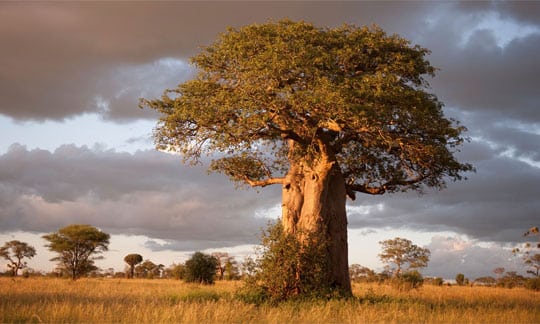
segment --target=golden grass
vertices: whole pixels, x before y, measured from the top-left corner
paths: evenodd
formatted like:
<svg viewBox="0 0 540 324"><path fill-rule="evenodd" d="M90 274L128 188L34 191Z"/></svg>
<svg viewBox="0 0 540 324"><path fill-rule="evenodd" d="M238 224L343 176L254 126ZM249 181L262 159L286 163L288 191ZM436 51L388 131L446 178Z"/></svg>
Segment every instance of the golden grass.
<svg viewBox="0 0 540 324"><path fill-rule="evenodd" d="M277 306L264 305L256 306L239 301L233 295L240 282L219 282L214 286L199 286L171 280L84 279L75 282L63 279L38 278L22 279L0 278L0 322L5 323L23 322L44 323L108 323L117 322L140 323L342 323L497 323L540 323L540 293L529 290L479 287L445 287L425 286L416 291L399 292L386 285L354 284L354 292L358 299L284 303Z"/></svg>

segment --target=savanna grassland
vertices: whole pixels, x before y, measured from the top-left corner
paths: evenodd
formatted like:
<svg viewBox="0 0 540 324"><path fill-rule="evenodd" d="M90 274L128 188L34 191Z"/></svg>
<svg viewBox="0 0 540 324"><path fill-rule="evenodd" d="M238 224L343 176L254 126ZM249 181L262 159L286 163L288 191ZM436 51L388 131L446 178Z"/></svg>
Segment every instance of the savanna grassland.
<svg viewBox="0 0 540 324"><path fill-rule="evenodd" d="M47 278L5 278L0 278L0 322L5 323L74 323L78 322L93 323L125 322L134 323L167 323L171 322L204 323L295 323L376 323L406 322L423 323L540 323L540 293L520 288L511 289L482 287L432 286L426 285L420 289L407 292L400 292L387 285L369 284L353 284L355 299L344 300L288 302L277 305L255 305L246 303L236 298L235 291L242 283L221 281L212 286L201 286L170 280L83 279L77 281Z"/></svg>

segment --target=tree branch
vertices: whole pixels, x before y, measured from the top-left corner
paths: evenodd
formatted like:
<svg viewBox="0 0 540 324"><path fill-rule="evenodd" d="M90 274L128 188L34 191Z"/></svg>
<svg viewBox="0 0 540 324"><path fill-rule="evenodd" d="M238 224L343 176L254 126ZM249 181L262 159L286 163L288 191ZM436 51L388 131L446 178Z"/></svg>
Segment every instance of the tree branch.
<svg viewBox="0 0 540 324"><path fill-rule="evenodd" d="M346 185L347 195L354 201L355 197L354 191L374 195L381 195L385 193L389 190L392 191L398 186L403 186L412 185L422 181L428 177L428 175L422 175L420 174L415 177L407 180L392 180L385 183L379 186L370 186L367 184L350 184Z"/></svg>
<svg viewBox="0 0 540 324"><path fill-rule="evenodd" d="M253 187L264 187L269 185L278 184L283 184L285 180L285 178L284 177L274 178L270 178L262 180L253 180L246 176L245 175L244 180L247 184L248 184Z"/></svg>

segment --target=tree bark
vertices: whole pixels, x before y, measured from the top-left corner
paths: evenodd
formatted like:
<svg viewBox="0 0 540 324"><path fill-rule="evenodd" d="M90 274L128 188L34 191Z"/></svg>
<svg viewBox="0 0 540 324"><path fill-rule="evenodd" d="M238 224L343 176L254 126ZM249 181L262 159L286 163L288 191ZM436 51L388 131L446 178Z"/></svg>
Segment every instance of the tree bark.
<svg viewBox="0 0 540 324"><path fill-rule="evenodd" d="M347 296L352 294L348 268L347 222L346 209L346 192L344 179L336 161L330 157L325 156L318 161L309 164L304 161L292 163L283 185L282 192L282 220L284 231L292 234L301 242L305 241L304 236L308 234L315 234L315 237L322 237L327 245L325 256L327 268L327 279L330 286L337 289Z"/></svg>

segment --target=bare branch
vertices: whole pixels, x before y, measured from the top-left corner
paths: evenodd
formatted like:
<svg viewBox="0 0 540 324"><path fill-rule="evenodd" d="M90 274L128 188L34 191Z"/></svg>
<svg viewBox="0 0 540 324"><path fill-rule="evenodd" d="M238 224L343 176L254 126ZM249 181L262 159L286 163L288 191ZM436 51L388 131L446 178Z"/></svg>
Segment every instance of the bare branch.
<svg viewBox="0 0 540 324"><path fill-rule="evenodd" d="M253 187L265 187L269 185L278 184L283 184L285 180L285 177L271 178L260 180L253 180L247 177L244 177L244 181L248 184Z"/></svg>

